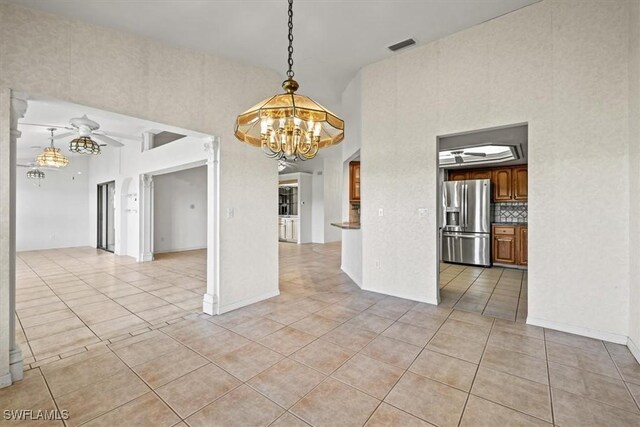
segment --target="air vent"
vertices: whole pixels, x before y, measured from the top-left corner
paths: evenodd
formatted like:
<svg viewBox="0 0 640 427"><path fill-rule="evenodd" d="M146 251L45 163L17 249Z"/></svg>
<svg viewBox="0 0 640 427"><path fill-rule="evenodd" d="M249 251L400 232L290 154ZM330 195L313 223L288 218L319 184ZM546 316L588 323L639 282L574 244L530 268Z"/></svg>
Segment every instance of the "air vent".
<svg viewBox="0 0 640 427"><path fill-rule="evenodd" d="M403 49L412 45L416 44L415 40L411 38L405 40L395 44L388 47L388 49L395 52L396 51Z"/></svg>

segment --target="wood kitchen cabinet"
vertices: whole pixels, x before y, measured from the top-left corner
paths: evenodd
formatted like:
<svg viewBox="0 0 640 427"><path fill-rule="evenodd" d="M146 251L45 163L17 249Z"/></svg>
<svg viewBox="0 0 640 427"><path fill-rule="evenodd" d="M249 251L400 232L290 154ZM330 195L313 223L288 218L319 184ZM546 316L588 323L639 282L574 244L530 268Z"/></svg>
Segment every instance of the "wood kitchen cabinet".
<svg viewBox="0 0 640 427"><path fill-rule="evenodd" d="M518 265L528 265L528 227L519 227L519 248Z"/></svg>
<svg viewBox="0 0 640 427"><path fill-rule="evenodd" d="M509 168L502 169L497 169L492 171L493 195L493 200L497 202L508 201L512 201L512 170Z"/></svg>
<svg viewBox="0 0 640 427"><path fill-rule="evenodd" d="M494 263L517 265L528 265L528 230L526 226L519 226L493 225L492 229L493 253L492 257Z"/></svg>
<svg viewBox="0 0 640 427"><path fill-rule="evenodd" d="M492 202L524 202L528 201L528 169L526 165L511 167L503 167L484 169L456 170L449 170L447 177L448 181L479 179L490 179L492 184Z"/></svg>
<svg viewBox="0 0 640 427"><path fill-rule="evenodd" d="M493 226L493 262L509 264L516 264L516 244L517 239L515 227L511 227Z"/></svg>
<svg viewBox="0 0 640 427"><path fill-rule="evenodd" d="M350 164L350 201L360 201L360 194L361 190L360 183L360 161L351 161Z"/></svg>
<svg viewBox="0 0 640 427"><path fill-rule="evenodd" d="M448 176L448 181L467 180L468 178L468 173L465 171L449 171Z"/></svg>
<svg viewBox="0 0 640 427"><path fill-rule="evenodd" d="M512 170L512 197L514 201L528 201L528 170L526 166L522 167L514 167Z"/></svg>

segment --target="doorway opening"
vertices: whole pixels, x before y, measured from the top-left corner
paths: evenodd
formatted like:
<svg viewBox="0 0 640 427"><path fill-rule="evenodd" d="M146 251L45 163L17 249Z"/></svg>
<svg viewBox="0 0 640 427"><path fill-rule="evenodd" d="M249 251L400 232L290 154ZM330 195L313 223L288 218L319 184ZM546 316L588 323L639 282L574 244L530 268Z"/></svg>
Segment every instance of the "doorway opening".
<svg viewBox="0 0 640 427"><path fill-rule="evenodd" d="M115 181L97 184L97 248L113 253L115 250L115 238L116 234L115 223Z"/></svg>
<svg viewBox="0 0 640 427"><path fill-rule="evenodd" d="M438 209L438 299L441 305L459 310L512 321L526 322L527 311L528 257L528 124L523 123L493 128L439 136L437 140L438 166L437 199Z"/></svg>

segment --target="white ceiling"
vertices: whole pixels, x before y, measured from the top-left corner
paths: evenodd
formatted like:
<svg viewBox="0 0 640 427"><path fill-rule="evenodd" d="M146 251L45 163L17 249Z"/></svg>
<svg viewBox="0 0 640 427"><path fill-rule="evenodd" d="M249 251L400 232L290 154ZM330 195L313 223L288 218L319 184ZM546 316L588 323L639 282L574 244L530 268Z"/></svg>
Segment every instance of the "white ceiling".
<svg viewBox="0 0 640 427"><path fill-rule="evenodd" d="M143 132L148 131L154 133L162 131L168 131L203 139L206 135L199 133L119 114L67 102L45 98L33 97L28 100L28 107L25 115L17 124L22 136L17 141L17 155L18 163L27 163L32 162L42 149L50 144L49 140L50 134L46 127L55 127L60 129L55 134L69 131L63 127L69 126L69 119L86 115L101 125L99 130L137 137L137 140L114 137L118 141L126 145L133 144L141 144ZM70 136L55 141L55 146L61 149L62 153L73 161L73 157L86 155L73 153L68 150L68 144L74 138ZM102 150L115 150L119 149L111 146L104 146ZM32 126L27 124L36 124L44 126Z"/></svg>
<svg viewBox="0 0 640 427"><path fill-rule="evenodd" d="M411 37L421 45L531 4L540 0L294 0L294 69L301 87L300 92L332 105L339 101L342 91L361 67L393 55L388 46ZM229 57L249 64L270 68L284 75L286 68L287 28L287 0L14 0L0 0L43 10L98 25L122 30L175 45Z"/></svg>

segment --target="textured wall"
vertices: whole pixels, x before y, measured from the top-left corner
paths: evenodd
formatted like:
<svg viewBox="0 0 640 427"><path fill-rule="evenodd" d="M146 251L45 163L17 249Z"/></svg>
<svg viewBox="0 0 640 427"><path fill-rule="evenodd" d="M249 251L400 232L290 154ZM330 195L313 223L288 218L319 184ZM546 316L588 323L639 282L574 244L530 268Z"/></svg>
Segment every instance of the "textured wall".
<svg viewBox="0 0 640 427"><path fill-rule="evenodd" d="M629 3L625 1L554 0L544 1L362 69L363 280L365 288L426 301L435 301L437 292L437 242L436 223L437 177L436 136L523 122L529 123L529 321L553 327L620 340L627 336L629 281L629 186L628 65ZM431 215L419 219L417 208L428 207ZM563 205L567 215L557 215L550 207ZM377 216L382 206L385 216Z"/></svg>
<svg viewBox="0 0 640 427"><path fill-rule="evenodd" d="M634 352L636 358L640 359L640 224L638 220L640 216L640 1L632 0L629 16L630 33L629 46L630 59L629 64L629 90L630 94L629 111L629 129L630 135L629 158L630 164L629 171L630 193L630 228L629 232L630 244L630 297L629 346Z"/></svg>
<svg viewBox="0 0 640 427"><path fill-rule="evenodd" d="M277 170L274 164L257 150L237 142L232 134L235 116L279 88L280 77L270 71L244 65L215 56L172 47L135 36L13 6L0 5L0 86L35 94L51 97L220 136L221 140L220 189L220 212L234 207L235 213L232 219L222 218L220 225L220 277L222 306L277 292L278 265L277 234ZM251 268L247 268L247 260L251 260Z"/></svg>

